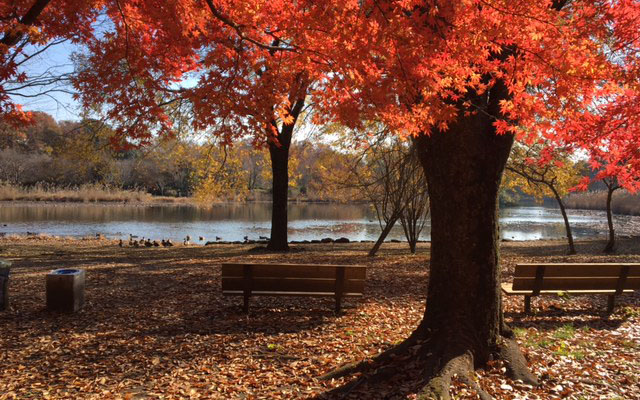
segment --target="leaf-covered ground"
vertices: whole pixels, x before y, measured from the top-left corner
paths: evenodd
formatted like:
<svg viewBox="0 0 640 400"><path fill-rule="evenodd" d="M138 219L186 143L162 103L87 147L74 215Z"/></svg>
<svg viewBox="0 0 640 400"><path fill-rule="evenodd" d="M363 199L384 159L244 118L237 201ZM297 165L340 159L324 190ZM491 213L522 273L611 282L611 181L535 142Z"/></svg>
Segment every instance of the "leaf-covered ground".
<svg viewBox="0 0 640 400"><path fill-rule="evenodd" d="M281 399L334 398L328 391L344 384L345 380L321 381L317 377L344 364L368 358L405 338L419 321L423 311L427 279L428 244L421 244L418 256L407 255L406 244L386 244L376 259L365 257L369 244L312 244L289 254L267 254L248 252L251 246L222 245L205 247L141 248L120 248L114 241L31 238L0 239L0 256L14 261L10 285L11 307L0 315L0 399L149 399L162 398L209 399ZM506 297L504 303L506 316L542 384L537 389L505 379L500 362L476 373L479 384L498 399L640 399L640 293L618 297L615 314L605 317L606 296L541 297L534 300L535 316L524 316L522 297ZM369 266L365 297L360 300L348 300L343 315L334 315L332 299L284 297L276 298L252 298L250 314L240 313L241 298L221 296L219 263L232 260L303 263L364 264ZM590 262L618 261L640 262L640 238L621 240L619 255L602 256L603 242L579 242L577 256L564 256L564 242L503 242L504 280L510 280L514 264L527 261ZM51 313L45 310L45 275L49 270L63 267L82 268L87 271L86 306L76 314ZM368 392L364 386L346 398L411 398L412 384L403 385L389 386L387 391ZM456 399L477 398L466 386L456 384L452 391Z"/></svg>

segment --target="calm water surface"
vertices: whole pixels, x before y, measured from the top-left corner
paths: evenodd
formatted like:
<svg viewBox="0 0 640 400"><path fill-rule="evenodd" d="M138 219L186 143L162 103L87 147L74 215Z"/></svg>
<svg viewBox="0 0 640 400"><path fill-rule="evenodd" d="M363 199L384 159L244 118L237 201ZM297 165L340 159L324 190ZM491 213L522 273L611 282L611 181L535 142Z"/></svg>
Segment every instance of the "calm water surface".
<svg viewBox="0 0 640 400"><path fill-rule="evenodd" d="M59 236L86 237L99 233L111 238L127 238L130 234L158 239L165 238L180 242L187 234L197 243L199 235L214 242L216 235L226 241L243 240L245 235L257 240L260 236L270 236L270 203L224 204L206 207L167 205L138 206L126 205L66 204L6 204L0 205L0 233L13 234L42 233ZM289 204L289 240L310 240L328 237L346 237L352 240L376 240L381 230L372 210L365 205L308 204ZM500 210L501 237L513 240L527 240L565 237L563 222L559 210L544 207L517 207ZM606 228L606 217L604 212L570 210L570 220L576 238L604 236ZM404 240L402 229L398 224L387 238ZM429 240L429 228L427 224L420 239Z"/></svg>

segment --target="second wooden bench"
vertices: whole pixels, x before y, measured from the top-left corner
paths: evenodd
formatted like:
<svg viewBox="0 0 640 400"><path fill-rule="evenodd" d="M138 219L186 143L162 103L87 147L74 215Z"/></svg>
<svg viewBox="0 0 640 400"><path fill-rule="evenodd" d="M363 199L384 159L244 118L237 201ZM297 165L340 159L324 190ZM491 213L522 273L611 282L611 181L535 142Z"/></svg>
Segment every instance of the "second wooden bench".
<svg viewBox="0 0 640 400"><path fill-rule="evenodd" d="M244 297L243 311L248 312L250 296L326 296L335 298L335 308L338 313L341 308L342 297L359 297L363 295L366 272L366 266L356 265L319 265L297 264L269 264L247 263L222 263L222 291L223 295Z"/></svg>
<svg viewBox="0 0 640 400"><path fill-rule="evenodd" d="M568 293L573 294L608 294L608 313L612 312L615 304L615 296L624 293L629 293L640 288L640 263L543 263L539 264L516 264L513 283L502 283L502 289L506 295L525 295L525 313L531 313L531 297L546 294Z"/></svg>

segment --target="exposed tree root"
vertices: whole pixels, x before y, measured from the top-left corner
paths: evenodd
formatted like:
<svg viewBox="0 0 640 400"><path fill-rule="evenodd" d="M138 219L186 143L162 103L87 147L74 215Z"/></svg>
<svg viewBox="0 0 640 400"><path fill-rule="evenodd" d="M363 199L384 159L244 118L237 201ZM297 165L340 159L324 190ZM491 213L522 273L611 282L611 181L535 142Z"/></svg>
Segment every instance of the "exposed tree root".
<svg viewBox="0 0 640 400"><path fill-rule="evenodd" d="M419 344L418 335L411 335L411 336L399 344L388 349L370 360L366 360L356 363L346 364L320 377L321 380L327 380L336 379L357 373L364 373L370 371L377 366L389 362L395 357L408 354L410 348Z"/></svg>
<svg viewBox="0 0 640 400"><path fill-rule="evenodd" d="M346 365L323 376L322 379L330 379L343 377L357 373L363 374L341 387L329 392L329 398L343 398L362 387L367 386L368 395L378 392L376 387L385 388L400 386L399 382L407 379L411 380L410 385L419 393L418 398L425 400L450 400L450 387L454 378L464 383L477 393L482 400L489 400L493 397L482 389L474 378L474 358L471 350L461 351L450 346L456 342L444 340L420 340L409 338L404 342L388 350L372 360ZM538 384L536 377L529 371L525 358L514 340L502 337L494 355L504 360L507 367L507 373L510 378L534 385ZM414 375L408 374L408 370L416 371Z"/></svg>
<svg viewBox="0 0 640 400"><path fill-rule="evenodd" d="M525 383L536 386L539 384L537 379L531 372L528 367L527 362L517 344L514 340L505 338L500 345L499 352L499 357L505 361L507 369L507 375L514 380L521 380Z"/></svg>
<svg viewBox="0 0 640 400"><path fill-rule="evenodd" d="M450 400L449 390L452 379L455 374L465 382L474 382L470 375L473 370L473 357L468 353L461 355L453 358L445 363L445 365L432 377L428 381L418 399L425 400ZM488 396L484 391L480 392ZM477 390L480 388L475 385ZM490 399L490 396L485 398Z"/></svg>

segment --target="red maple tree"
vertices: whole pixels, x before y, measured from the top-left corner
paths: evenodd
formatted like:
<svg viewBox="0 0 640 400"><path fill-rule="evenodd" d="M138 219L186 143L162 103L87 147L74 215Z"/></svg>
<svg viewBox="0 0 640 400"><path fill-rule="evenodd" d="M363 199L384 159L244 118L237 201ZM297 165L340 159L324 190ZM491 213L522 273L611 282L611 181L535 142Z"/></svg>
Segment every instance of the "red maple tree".
<svg viewBox="0 0 640 400"><path fill-rule="evenodd" d="M99 15L103 0L71 0L57 1L54 6L52 0L12 0L10 1L0 1L0 117L4 121L17 124L30 122L31 114L22 110L22 106L9 95L24 95L23 91L34 87L50 85L55 79L38 72L34 76L23 66L52 46L66 40L78 43L87 41L94 33L93 24Z"/></svg>

